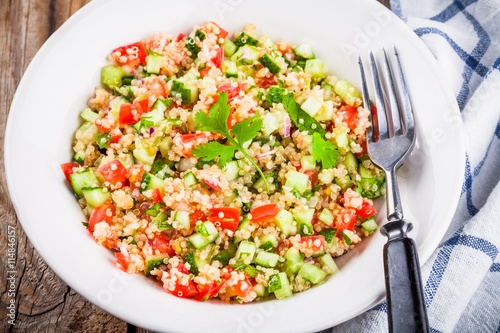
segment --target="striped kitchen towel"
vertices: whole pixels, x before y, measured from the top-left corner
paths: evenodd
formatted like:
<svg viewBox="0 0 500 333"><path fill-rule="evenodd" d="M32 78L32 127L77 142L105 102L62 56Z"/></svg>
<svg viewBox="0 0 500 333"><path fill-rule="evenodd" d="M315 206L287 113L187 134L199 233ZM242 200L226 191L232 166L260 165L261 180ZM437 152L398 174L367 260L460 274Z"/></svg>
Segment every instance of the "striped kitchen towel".
<svg viewBox="0 0 500 333"><path fill-rule="evenodd" d="M500 0L423 0L419 1L405 0L391 0L392 10L406 22L422 40L435 56L454 92L461 112L466 138L466 167L461 198L451 225L440 245L422 268L422 276L431 332L500 332L500 184L500 77ZM355 318L333 328L331 332L387 332L387 308L385 302Z"/></svg>

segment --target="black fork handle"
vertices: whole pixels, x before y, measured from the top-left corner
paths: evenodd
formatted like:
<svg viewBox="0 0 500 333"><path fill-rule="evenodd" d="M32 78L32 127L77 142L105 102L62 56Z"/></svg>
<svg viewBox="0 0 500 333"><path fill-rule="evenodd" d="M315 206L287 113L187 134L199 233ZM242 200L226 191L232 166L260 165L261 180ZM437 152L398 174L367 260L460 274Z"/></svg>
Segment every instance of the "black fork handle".
<svg viewBox="0 0 500 333"><path fill-rule="evenodd" d="M390 238L384 247L384 261L385 277L388 312L389 332L397 333L402 332L408 333L415 332L429 332L429 328L421 278L418 256L415 244L413 240L405 235L401 237L395 238Z"/></svg>

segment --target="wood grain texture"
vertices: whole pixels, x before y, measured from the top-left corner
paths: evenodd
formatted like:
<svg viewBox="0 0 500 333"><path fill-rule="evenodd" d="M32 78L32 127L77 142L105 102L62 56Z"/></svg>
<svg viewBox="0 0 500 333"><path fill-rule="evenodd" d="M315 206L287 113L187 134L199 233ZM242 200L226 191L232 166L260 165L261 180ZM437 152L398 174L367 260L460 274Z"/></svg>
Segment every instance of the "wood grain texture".
<svg viewBox="0 0 500 333"><path fill-rule="evenodd" d="M65 20L91 0L1 0L0 11L0 180L0 249L1 257L0 276L1 280L0 287L0 332L127 332L127 324L93 305L66 285L45 263L28 240L19 223L9 197L5 177L4 158L4 147L5 127L12 98L23 74L35 54L50 35L63 24ZM11 299L15 299L15 326L9 324L7 314L9 314L7 307ZM8 255L9 243L15 250L15 269L9 269ZM12 286L15 291L15 298L8 297ZM8 232L15 232L14 238L8 238ZM14 275L15 279L6 280Z"/></svg>

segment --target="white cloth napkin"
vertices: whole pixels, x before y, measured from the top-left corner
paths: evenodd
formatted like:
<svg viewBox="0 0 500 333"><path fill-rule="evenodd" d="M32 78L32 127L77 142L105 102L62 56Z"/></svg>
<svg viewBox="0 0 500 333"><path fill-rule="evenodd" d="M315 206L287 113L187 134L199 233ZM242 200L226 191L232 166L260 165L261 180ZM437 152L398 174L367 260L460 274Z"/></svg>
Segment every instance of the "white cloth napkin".
<svg viewBox="0 0 500 333"><path fill-rule="evenodd" d="M423 0L419 1L405 0L391 0L391 9L410 26L434 54L455 94L460 108L466 136L466 168L460 202L450 227L440 245L422 268L422 277L431 332L500 332L500 184L500 77L500 0ZM385 302L355 318L333 328L331 332L387 332L387 311Z"/></svg>

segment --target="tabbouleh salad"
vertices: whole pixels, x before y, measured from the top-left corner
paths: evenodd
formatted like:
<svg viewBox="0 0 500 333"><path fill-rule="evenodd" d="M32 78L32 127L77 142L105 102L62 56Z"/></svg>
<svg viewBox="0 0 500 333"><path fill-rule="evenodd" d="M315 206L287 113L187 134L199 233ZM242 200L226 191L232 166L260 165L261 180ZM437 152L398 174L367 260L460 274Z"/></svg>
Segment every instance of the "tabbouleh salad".
<svg viewBox="0 0 500 333"><path fill-rule="evenodd" d="M117 267L129 273L141 273L159 280L166 291L176 296L206 300L212 298L243 303L270 297L281 299L314 286L338 270L334 257L341 256L377 229L372 199L380 196L384 177L366 155L365 133L369 125L368 110L362 107L359 92L348 82L328 74L327 68L307 44L294 46L284 41L276 42L267 36L258 36L254 24L231 36L214 22L207 22L188 33L175 36L159 33L137 42L114 49L109 56L110 63L101 69L101 84L80 115L84 123L77 129L73 146L74 161L60 165L88 221L83 223L98 243L110 249L115 254Z"/></svg>

